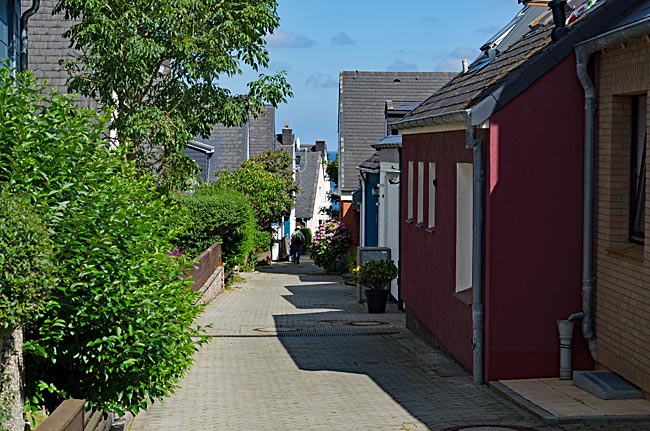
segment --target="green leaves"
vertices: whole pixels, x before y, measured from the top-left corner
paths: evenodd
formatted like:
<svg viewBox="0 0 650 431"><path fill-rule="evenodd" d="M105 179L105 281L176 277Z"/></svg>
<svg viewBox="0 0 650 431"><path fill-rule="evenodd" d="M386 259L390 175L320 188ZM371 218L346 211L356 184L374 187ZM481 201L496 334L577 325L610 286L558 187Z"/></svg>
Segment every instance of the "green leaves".
<svg viewBox="0 0 650 431"><path fill-rule="evenodd" d="M202 309L193 305L197 296L191 289L191 280L181 277L188 265L185 259L168 256L181 224L177 206L157 193L153 178L138 172L126 159L123 149L109 150L103 138L106 122L93 111L78 108L68 96L42 95L27 74L14 80L7 69L0 70L0 139L5 144L1 148L0 181L4 191L0 197L0 256L0 288L0 313L6 311L2 325L6 327L28 315L26 348L27 394L32 401L57 404L58 399L52 395L87 399L90 405L114 412L137 411L153 401L171 393L179 379L192 363L192 355L202 342L201 331L193 322ZM17 195L27 202L14 200Z"/></svg>
<svg viewBox="0 0 650 431"><path fill-rule="evenodd" d="M260 113L265 103L277 106L293 94L283 72L270 76L261 75L249 84L249 90L244 94L234 94L219 85L221 77L241 74L244 65L257 70L270 64L264 36L278 27L277 2L269 0L222 1L166 0L155 2L140 0L61 0L55 10L78 22L66 33L74 48L81 53L76 62L62 60L71 77L69 84L72 90L98 101L106 112L115 114L110 127L116 131L120 143L129 147L131 157L143 171L154 170L157 174L158 186L165 190L185 190L188 179L196 172L181 153L188 140L198 135L208 135L211 126L218 123L230 126L243 125L249 117Z"/></svg>

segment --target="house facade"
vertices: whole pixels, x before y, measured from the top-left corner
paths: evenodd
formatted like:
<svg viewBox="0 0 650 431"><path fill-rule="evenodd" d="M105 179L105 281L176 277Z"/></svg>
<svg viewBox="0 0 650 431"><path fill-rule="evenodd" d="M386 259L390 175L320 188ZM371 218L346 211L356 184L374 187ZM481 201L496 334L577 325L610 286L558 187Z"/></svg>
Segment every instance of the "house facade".
<svg viewBox="0 0 650 431"><path fill-rule="evenodd" d="M296 225L301 225L309 228L313 234L318 230L319 225L329 218L320 212L321 208L329 207L328 195L330 191L330 182L326 179L325 172L325 164L327 160L327 148L324 141L317 141L314 145L302 146L296 149L296 161L295 180L297 185L300 189L296 197L296 204L295 213Z"/></svg>
<svg viewBox="0 0 650 431"><path fill-rule="evenodd" d="M353 193L360 188L358 167L376 151L371 146L386 136L387 127L385 112L386 102L392 100L423 100L453 77L456 73L436 72L385 72L341 71L339 83L339 140L338 144L339 164L338 188L341 197L340 206L341 216L351 232L354 248L360 245L360 213L354 209Z"/></svg>
<svg viewBox="0 0 650 431"><path fill-rule="evenodd" d="M479 59L397 124L402 135L401 212L401 296L407 312L407 326L436 342L441 344L473 373L476 381L559 376L559 344L556 322L582 310L583 219L584 91L576 73L574 46L600 33L633 5L633 1L611 0L602 2L566 28L563 19L556 23L539 18L517 42ZM590 369L594 365L585 339L575 330L573 368Z"/></svg>
<svg viewBox="0 0 650 431"><path fill-rule="evenodd" d="M594 173L593 238L593 290L595 295L594 330L596 347L595 360L598 368L614 371L646 391L650 392L650 257L650 217L648 179L648 145L650 138L650 1L638 1L627 14L602 34L579 47L579 51L586 52L593 68L589 73L593 85L594 103L598 108L593 123L585 125L594 128L593 146L595 157Z"/></svg>

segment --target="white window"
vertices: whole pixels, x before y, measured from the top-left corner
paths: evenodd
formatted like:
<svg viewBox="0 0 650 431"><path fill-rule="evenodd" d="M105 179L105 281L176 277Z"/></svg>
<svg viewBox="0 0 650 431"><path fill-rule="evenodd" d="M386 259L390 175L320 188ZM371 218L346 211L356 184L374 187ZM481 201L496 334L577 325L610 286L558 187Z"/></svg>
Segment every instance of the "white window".
<svg viewBox="0 0 650 431"><path fill-rule="evenodd" d="M473 238L472 234L473 228L472 224L473 210L473 165L465 163L457 163L456 216L456 293L472 287L472 256Z"/></svg>
<svg viewBox="0 0 650 431"><path fill-rule="evenodd" d="M429 190L428 215L428 228L435 228L435 202L436 180L436 164L433 162L429 162L429 182L428 186Z"/></svg>
<svg viewBox="0 0 650 431"><path fill-rule="evenodd" d="M424 195L424 162L418 162L418 195L417 200L418 198L417 205L417 223L422 225L423 221L423 217L424 201L423 203Z"/></svg>
<svg viewBox="0 0 650 431"><path fill-rule="evenodd" d="M414 162L409 160L408 165L408 181L407 188L408 186L407 205L407 219L412 221L413 217L413 200L414 176L413 172L414 168Z"/></svg>

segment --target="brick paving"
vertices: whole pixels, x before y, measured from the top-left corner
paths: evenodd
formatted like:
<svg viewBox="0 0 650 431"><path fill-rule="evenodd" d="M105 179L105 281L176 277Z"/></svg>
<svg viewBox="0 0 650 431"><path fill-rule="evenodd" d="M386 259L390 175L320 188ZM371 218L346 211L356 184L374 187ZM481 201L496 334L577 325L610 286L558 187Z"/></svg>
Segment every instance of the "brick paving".
<svg viewBox="0 0 650 431"><path fill-rule="evenodd" d="M236 431L347 430L402 431L441 430L452 426L490 424L513 425L544 431L597 431L650 430L648 422L550 425L507 401L486 388L473 385L470 375L450 357L424 343L404 328L404 316L391 304L386 314L370 315L356 301L356 288L341 283L340 277L319 274L319 269L307 262L299 265L275 264L262 271L244 275L245 282L223 294L207 307L201 318L201 324L213 324L208 331L214 338L196 354L196 363L181 382L177 393L137 416L130 430L136 431L219 430Z"/></svg>

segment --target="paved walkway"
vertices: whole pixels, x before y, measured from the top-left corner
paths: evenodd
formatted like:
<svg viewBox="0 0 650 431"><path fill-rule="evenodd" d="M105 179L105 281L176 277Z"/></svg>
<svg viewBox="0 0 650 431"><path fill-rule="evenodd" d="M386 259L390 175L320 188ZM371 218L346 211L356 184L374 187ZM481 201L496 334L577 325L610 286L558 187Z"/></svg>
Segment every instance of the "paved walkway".
<svg viewBox="0 0 650 431"><path fill-rule="evenodd" d="M180 385L177 393L163 402L155 404L135 419L132 431L192 430L196 431L335 430L401 431L440 430L453 426L490 424L514 425L542 431L577 430L649 430L647 423L550 426L487 389L473 385L469 375L449 357L424 343L404 328L404 315L391 306L386 314L369 315L357 301L355 288L341 283L339 277L320 274L320 269L306 261L300 265L276 264L259 272L244 275L245 282L221 295L206 308L200 323L211 323L212 340L196 354L196 362Z"/></svg>

